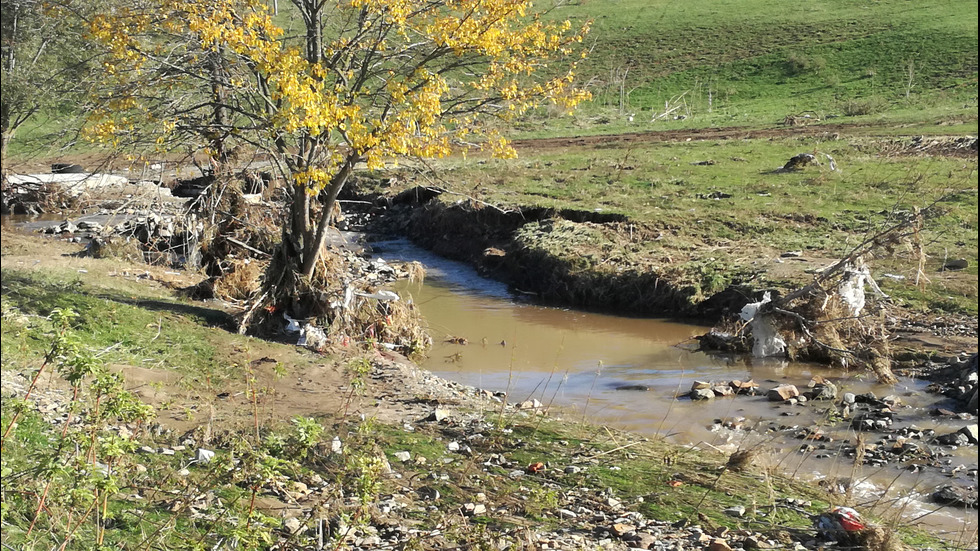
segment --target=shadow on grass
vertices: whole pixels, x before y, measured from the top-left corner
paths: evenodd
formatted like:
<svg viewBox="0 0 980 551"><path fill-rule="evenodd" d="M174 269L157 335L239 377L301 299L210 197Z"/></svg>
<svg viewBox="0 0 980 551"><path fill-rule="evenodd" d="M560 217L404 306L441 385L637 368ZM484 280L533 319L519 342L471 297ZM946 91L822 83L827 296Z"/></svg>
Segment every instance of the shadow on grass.
<svg viewBox="0 0 980 551"><path fill-rule="evenodd" d="M2 295L25 312L41 316L48 316L55 308L70 308L82 314L97 315L100 309L106 309L106 302L113 302L145 310L159 312L168 312L197 319L209 326L233 331L236 326L232 315L218 309L172 301L135 297L109 291L94 291L79 280L70 281L60 280L52 276L44 276L12 270L2 270Z"/></svg>

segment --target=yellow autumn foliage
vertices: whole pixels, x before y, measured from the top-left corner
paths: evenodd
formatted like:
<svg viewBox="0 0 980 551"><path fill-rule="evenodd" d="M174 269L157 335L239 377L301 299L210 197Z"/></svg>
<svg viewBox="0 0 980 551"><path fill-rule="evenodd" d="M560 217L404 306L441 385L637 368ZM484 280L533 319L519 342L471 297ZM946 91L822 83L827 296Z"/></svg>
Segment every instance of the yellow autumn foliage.
<svg viewBox="0 0 980 551"><path fill-rule="evenodd" d="M255 0L152 0L123 5L90 21L89 33L104 51L103 68L115 84L102 109L92 111L88 136L106 142L118 142L121 134L145 133L148 143L163 144L227 131L267 148L302 152L299 159L289 164L294 181L314 193L330 182L345 157L376 167L395 156L443 156L477 141L499 156L513 155L505 139L485 128L486 115L517 116L547 100L570 109L589 95L572 84L575 50L587 29L572 30L570 22L546 23L531 13L532 4L525 0L447 0L423 3L412 0L341 0L329 13L313 13L321 21L343 21L311 51L309 40L287 38L263 3ZM220 59L222 97L233 111L231 129L208 129L207 89L216 85L214 59ZM557 62L567 62L569 70L547 78L537 78L537 73ZM152 128L135 129L131 121L150 117L155 121Z"/></svg>

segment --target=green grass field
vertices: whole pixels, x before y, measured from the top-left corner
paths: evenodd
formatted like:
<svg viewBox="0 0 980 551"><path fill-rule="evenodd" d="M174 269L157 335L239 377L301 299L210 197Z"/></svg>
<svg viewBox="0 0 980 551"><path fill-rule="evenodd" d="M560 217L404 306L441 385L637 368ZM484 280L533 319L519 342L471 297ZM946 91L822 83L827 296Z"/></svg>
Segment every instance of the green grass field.
<svg viewBox="0 0 980 551"><path fill-rule="evenodd" d="M763 0L692 1L680 3L660 0L617 0L601 3L585 1L554 6L553 17L593 21L589 56L579 69L580 80L593 92L594 102L579 111L578 127L597 123L611 131L621 127L658 128L775 124L787 116L809 113L818 118L842 117L867 122L946 122L976 121L977 105L977 3L965 1L925 2L824 0L795 5ZM575 130L573 124L534 130L538 136ZM625 117L635 115L631 125ZM674 108L667 117L657 117Z"/></svg>

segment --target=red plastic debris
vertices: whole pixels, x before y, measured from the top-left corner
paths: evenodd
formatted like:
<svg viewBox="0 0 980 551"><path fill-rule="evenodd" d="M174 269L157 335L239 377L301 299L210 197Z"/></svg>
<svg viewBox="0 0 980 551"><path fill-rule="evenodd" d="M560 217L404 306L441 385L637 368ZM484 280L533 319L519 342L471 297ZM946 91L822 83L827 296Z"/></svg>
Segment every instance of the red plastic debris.
<svg viewBox="0 0 980 551"><path fill-rule="evenodd" d="M854 509L846 507L838 507L833 510L833 512L838 518L842 527L847 531L855 531L864 530L865 526L861 520L860 514Z"/></svg>

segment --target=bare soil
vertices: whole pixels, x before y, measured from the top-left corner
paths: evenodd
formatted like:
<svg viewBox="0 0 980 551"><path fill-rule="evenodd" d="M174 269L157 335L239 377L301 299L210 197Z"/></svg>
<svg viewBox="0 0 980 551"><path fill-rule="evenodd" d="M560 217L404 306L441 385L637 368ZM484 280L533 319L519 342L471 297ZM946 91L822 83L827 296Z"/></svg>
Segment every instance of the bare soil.
<svg viewBox="0 0 980 551"><path fill-rule="evenodd" d="M256 409L264 421L274 424L299 416L337 419L364 415L389 424L420 419L430 414L434 403L459 403L458 385L437 379L397 353L381 350L367 353L375 375L366 380L363 388L351 388L351 375L344 366L354 357L360 357L364 352L352 349L333 349L326 356L298 347L294 344L239 336L217 327L211 343L217 350L216 355L237 373L214 385L190 384L178 365L171 369L156 369L130 365L110 366L125 376L126 387L156 409L159 423L179 433L204 426L209 430L247 430L254 422ZM81 281L99 287L107 279L121 279L140 288L149 296L170 296L205 279L204 274L114 259L95 259L84 255L84 246L55 238L26 234L6 228L2 233L2 261L5 268L76 273ZM188 301L235 315L241 307L212 299L206 302ZM59 378L41 381L40 392L68 390ZM467 406L487 406L487 400L474 398ZM255 395L250 393L249 377L255 377Z"/></svg>

